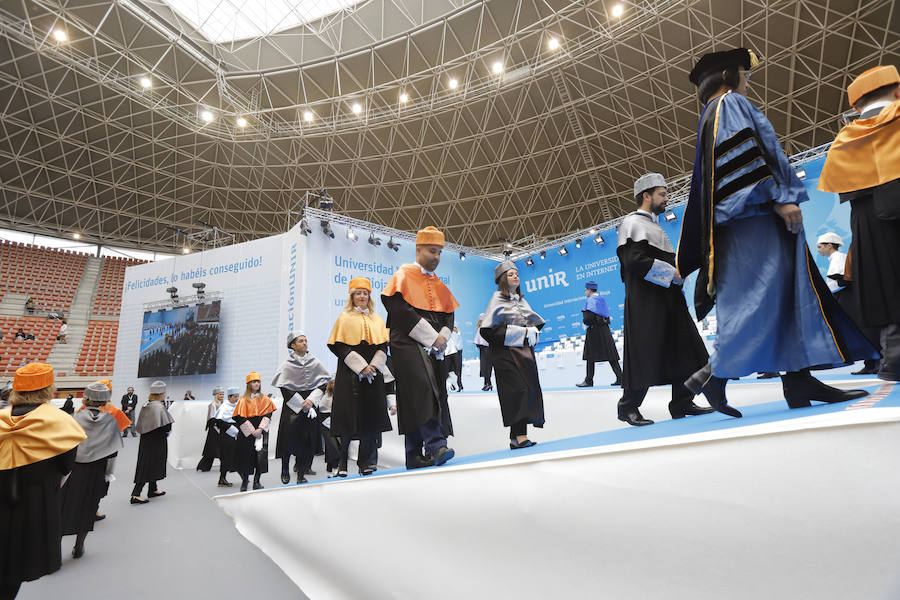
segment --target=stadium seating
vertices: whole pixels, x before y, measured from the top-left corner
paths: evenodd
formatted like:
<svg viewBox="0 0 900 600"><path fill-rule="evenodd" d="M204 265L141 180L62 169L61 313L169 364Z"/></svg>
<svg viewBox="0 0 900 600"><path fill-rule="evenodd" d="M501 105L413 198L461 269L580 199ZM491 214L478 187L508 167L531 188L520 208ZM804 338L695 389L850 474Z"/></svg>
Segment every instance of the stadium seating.
<svg viewBox="0 0 900 600"><path fill-rule="evenodd" d="M93 315L116 316L120 314L120 310L125 272L127 267L145 263L141 260L115 257L106 257L101 271L92 309Z"/></svg>
<svg viewBox="0 0 900 600"><path fill-rule="evenodd" d="M56 340L61 325L60 321L37 317L0 317L0 329L4 338L0 344L0 374L7 376L12 376L17 368L28 362L45 362ZM21 327L25 333L34 335L36 340L24 340L14 341L15 333Z"/></svg>
<svg viewBox="0 0 900 600"><path fill-rule="evenodd" d="M90 321L75 367L75 374L86 376L108 376L112 375L114 364L117 334L118 330L118 322L112 321Z"/></svg>
<svg viewBox="0 0 900 600"><path fill-rule="evenodd" d="M68 313L87 261L87 255L65 250L45 248L22 243L0 240L0 300L5 292L13 292L27 294L33 298L39 310L55 310L61 308Z"/></svg>

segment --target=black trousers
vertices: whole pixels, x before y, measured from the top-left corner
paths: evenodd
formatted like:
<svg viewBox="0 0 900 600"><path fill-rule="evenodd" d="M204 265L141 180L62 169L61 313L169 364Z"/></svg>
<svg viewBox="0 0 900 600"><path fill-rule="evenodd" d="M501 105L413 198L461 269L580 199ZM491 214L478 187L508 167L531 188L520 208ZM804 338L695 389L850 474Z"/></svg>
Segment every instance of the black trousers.
<svg viewBox="0 0 900 600"><path fill-rule="evenodd" d="M524 436L527 435L527 429L528 421L524 420L514 424L510 428L510 439L516 439L520 435Z"/></svg>
<svg viewBox="0 0 900 600"><path fill-rule="evenodd" d="M360 472L377 462L377 436L367 436L359 438L359 448L358 452L357 465ZM340 452L339 467L345 468L348 460L349 448L352 439L349 435L340 437Z"/></svg>
<svg viewBox="0 0 900 600"><path fill-rule="evenodd" d="M638 411L647 393L649 388L626 388L621 399L618 401L618 414L623 417L629 413ZM683 383L678 383L671 386L672 401L669 404L670 411L688 406L693 403L694 394L685 387Z"/></svg>
<svg viewBox="0 0 900 600"><path fill-rule="evenodd" d="M145 483L136 483L134 487L132 492L132 496L140 497ZM154 480L148 483L148 492L153 493L157 491L157 484Z"/></svg>
<svg viewBox="0 0 900 600"><path fill-rule="evenodd" d="M616 377L616 380L621 382L623 374L622 370L617 359L612 361L608 361ZM586 380L592 382L595 374L595 363L589 360L586 364Z"/></svg>

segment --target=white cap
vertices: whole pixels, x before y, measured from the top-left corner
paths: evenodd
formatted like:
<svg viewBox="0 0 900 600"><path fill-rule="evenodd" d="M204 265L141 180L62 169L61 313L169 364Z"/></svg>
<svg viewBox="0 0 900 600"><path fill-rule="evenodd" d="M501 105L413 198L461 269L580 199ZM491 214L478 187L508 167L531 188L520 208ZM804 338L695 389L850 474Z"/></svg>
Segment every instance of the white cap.
<svg viewBox="0 0 900 600"><path fill-rule="evenodd" d="M817 240L817 244L824 243L830 243L839 246L843 245L842 238L835 233L831 232L826 233L821 235Z"/></svg>
<svg viewBox="0 0 900 600"><path fill-rule="evenodd" d="M636 180L634 184L634 191L633 196L636 197L643 192L658 187L667 187L664 176L658 173L647 173Z"/></svg>

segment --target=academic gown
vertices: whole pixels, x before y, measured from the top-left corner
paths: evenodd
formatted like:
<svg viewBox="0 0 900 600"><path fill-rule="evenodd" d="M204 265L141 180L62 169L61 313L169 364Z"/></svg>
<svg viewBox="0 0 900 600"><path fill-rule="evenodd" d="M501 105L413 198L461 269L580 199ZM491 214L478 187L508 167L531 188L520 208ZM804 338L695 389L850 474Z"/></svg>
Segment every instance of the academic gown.
<svg viewBox="0 0 900 600"><path fill-rule="evenodd" d="M356 352L367 364L371 362L378 351L387 353L387 343L371 344L364 342L353 346L338 342L328 346L338 359L338 364L335 379L331 417L331 433L336 436L349 436L353 439L359 439L363 437L374 437L383 432L390 431L392 427L386 405L386 388L383 373L377 369L371 384L366 379L360 380L358 375L345 362L345 358L352 352Z"/></svg>
<svg viewBox="0 0 900 600"><path fill-rule="evenodd" d="M140 438L137 461L134 479L134 484L141 484L163 480L166 476L167 446L167 437L172 428L173 420L161 401L151 401L142 407L137 424L137 428Z"/></svg>
<svg viewBox="0 0 900 600"><path fill-rule="evenodd" d="M619 227L617 255L621 264L620 274L625 287L624 328L624 353L623 384L625 389L641 389L659 385L679 384L705 365L709 355L688 310L681 286L675 279L675 254L669 238L650 214L642 211L628 214Z"/></svg>
<svg viewBox="0 0 900 600"><path fill-rule="evenodd" d="M701 116L690 198L684 215L676 265L683 278L699 269L695 293L696 318L701 319L716 305L718 328L711 364L713 375L722 378L740 377L754 372L797 371L811 367L830 368L879 355L833 298L812 259L803 232L791 234L773 208L774 204L799 204L809 199L807 193L787 159L767 118L743 96L732 91L710 100Z"/></svg>
<svg viewBox="0 0 900 600"><path fill-rule="evenodd" d="M595 363L597 362L618 361L619 357L609 326L609 309L604 299L594 293L591 297L587 298L582 312L583 322L587 327L583 351L582 360Z"/></svg>
<svg viewBox="0 0 900 600"><path fill-rule="evenodd" d="M236 446L236 438L241 435L239 431L236 437L232 437L227 432L231 426L237 427L236 423L226 421L220 418L214 418L214 422L211 430L215 431L218 439L219 456L220 464L220 473L237 472L237 467L235 458ZM223 405L229 402L227 399L223 401Z"/></svg>
<svg viewBox="0 0 900 600"><path fill-rule="evenodd" d="M268 472L268 443L269 433L267 427L262 433L262 448L257 451L255 447L256 438L252 435L246 435L243 430L238 432L235 447L235 460L237 471L243 475L255 472L259 474ZM262 400L258 400L261 406L269 406L257 414L251 414L251 416L243 416L236 414L240 409L240 403L246 400L242 397L233 417L236 425L240 429L245 422L249 422L255 430L260 427L264 419L270 421L275 408L268 396L261 394Z"/></svg>
<svg viewBox="0 0 900 600"><path fill-rule="evenodd" d="M302 410L297 414L286 404L296 392L304 401L317 389L324 393L326 385L322 385L314 389L295 392L284 387L279 388L283 398L282 411L279 422L278 437L276 444L276 458L293 455L311 464L315 453L316 439L319 434L317 418L309 418L308 413Z"/></svg>
<svg viewBox="0 0 900 600"><path fill-rule="evenodd" d="M61 539L60 486L61 478L72 471L76 454L76 447L72 446L69 450L45 459L18 467L0 470L0 582L11 587L20 582L32 581L61 569ZM48 405L17 405L3 410L12 412L12 416L21 416L41 406L58 410Z"/></svg>
<svg viewBox="0 0 900 600"><path fill-rule="evenodd" d="M447 361L427 352L423 344L416 340L413 336L422 337L421 333L443 332L448 340L454 325L454 311L458 305L447 289L449 307L437 303L437 288L444 285L434 276L426 277L424 282L409 285L427 286L420 295L426 296L424 300L409 298L420 306L409 303L404 295L404 286L394 285L400 273L395 273L381 297L388 314L387 324L390 334L390 351L395 367L398 428L400 434L415 433L423 424L432 419L439 421L444 437L454 435L447 396L446 382L450 367ZM410 277L417 281L422 277L414 273L419 270L418 264L402 265L401 269L412 273ZM434 306L451 310L429 310L425 308L429 302Z"/></svg>
<svg viewBox="0 0 900 600"><path fill-rule="evenodd" d="M517 295L509 297L496 290L491 299L479 332L490 346L503 422L504 426L509 427L524 422L537 427L543 427L545 420L542 394L533 346L528 345L525 333L527 327L534 326L540 330L544 325L544 320L533 311L525 299Z"/></svg>
<svg viewBox="0 0 900 600"><path fill-rule="evenodd" d="M215 401L211 401L208 406L207 420L205 425L206 437L201 459L197 467L198 470L206 472L211 470L213 462L216 458L220 458L219 433L216 429L214 416L219 405Z"/></svg>

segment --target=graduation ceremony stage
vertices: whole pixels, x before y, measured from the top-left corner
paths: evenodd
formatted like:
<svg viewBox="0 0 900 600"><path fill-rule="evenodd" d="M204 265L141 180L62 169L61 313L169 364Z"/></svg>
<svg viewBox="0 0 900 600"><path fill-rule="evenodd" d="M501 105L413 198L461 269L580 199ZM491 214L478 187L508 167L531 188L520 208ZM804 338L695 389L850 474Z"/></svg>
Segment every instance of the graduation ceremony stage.
<svg viewBox="0 0 900 600"><path fill-rule="evenodd" d="M547 427L529 434L539 445L518 451L507 450L494 394L459 393L450 397L457 437L449 439L458 456L446 465L413 471L381 468L374 476L324 480L214 498L233 519L239 532L272 559L310 598L404 598L589 597L622 599L737 598L897 598L900 594L897 499L900 485L894 462L900 443L900 386L833 372L823 378L840 387L865 387L872 394L855 402L788 410L778 379L730 383L728 400L745 414L738 420L716 413L674 421L667 416L668 388L652 388L641 412L658 423L647 427L628 427L614 419L618 387L546 392ZM397 434L387 433L382 456L388 458Z"/></svg>

